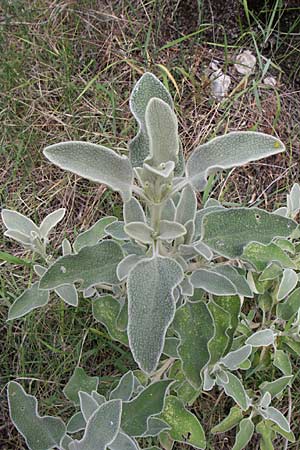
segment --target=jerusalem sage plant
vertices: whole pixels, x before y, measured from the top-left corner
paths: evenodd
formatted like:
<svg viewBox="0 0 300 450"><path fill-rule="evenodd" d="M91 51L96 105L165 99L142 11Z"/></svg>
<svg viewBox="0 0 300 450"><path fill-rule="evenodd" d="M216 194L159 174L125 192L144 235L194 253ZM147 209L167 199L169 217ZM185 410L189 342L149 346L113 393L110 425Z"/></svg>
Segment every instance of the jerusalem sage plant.
<svg viewBox="0 0 300 450"><path fill-rule="evenodd" d="M12 303L8 313L8 320L18 319L48 303L53 291L68 305L77 307L79 298L91 302L94 318L105 326L111 338L128 347L139 369L125 373L117 385L104 396L97 393L101 378L90 376L78 366L63 392L74 407L74 413L66 425L60 418L38 415L37 400L15 381L8 384L8 397L11 419L32 450L62 449L67 450L136 450L141 448L170 450L177 441L198 449L206 448L206 437L198 417L187 408L213 388L221 390L233 400L229 415L207 432L222 433L238 426L234 450L246 448L254 433L259 434L261 450L272 449L274 439L279 436L294 442L288 419L273 404L293 382L291 358L300 354L300 328L299 248L299 228L295 220L300 209L300 187L295 183L288 198L287 206L271 213L258 208L226 207L211 198L198 210L196 193L205 191L210 174L284 151L284 145L275 137L255 132L232 132L196 147L185 164L171 97L164 85L152 74L146 72L134 87L130 100L130 107L139 127L137 135L129 144L129 158L100 145L83 142L66 142L48 146L43 153L54 164L90 180L105 184L121 194L124 203L122 220L112 217L101 218L89 229L78 235L72 244L66 238L62 243L62 256L55 259L47 253L48 235L65 214L61 208L45 218L40 226L15 211L2 210L2 218L7 230L4 235L14 239L38 255L39 263L33 266L38 280ZM254 374L263 369L268 380L257 387Z"/></svg>

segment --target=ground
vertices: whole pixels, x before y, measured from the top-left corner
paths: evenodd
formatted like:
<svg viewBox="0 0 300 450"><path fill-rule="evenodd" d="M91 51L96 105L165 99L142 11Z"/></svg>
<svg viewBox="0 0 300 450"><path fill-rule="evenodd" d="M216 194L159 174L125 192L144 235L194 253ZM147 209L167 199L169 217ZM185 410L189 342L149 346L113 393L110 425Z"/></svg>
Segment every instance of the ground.
<svg viewBox="0 0 300 450"><path fill-rule="evenodd" d="M71 236L106 214L121 216L120 198L104 188L59 170L45 160L41 151L46 145L61 141L79 139L99 143L126 153L128 140L134 135L135 125L129 111L128 96L136 80L147 70L152 71L163 80L174 96L184 150L187 155L196 145L216 135L233 130L257 130L278 135L287 147L286 153L215 177L204 195L241 205L256 205L272 209L281 205L285 200L287 190L299 179L300 135L300 8L298 0L265 2L224 0L117 0L113 1L87 0L2 0L0 7L0 112L1 116L0 179L0 193L1 207L14 208L38 221L54 209L62 206L67 208L67 217L52 241L54 251L63 236ZM67 308L60 302L54 301L45 309L39 310L23 320L6 323L8 306L31 280L33 273L26 267L19 267L14 272L11 264L3 262L0 267L0 341L1 353L0 372L1 382L0 391L4 400L1 404L0 447L6 450L25 449L22 440L9 421L4 391L6 383L12 379L30 379L33 391L42 400L43 412L68 412L68 406L60 393L79 359L89 372L103 377L103 390L113 376L121 374L134 363L123 347L111 342L105 330L93 321L88 301L82 301L78 309ZM197 403L195 411L208 431L231 405L214 391ZM212 99L206 69L214 58L233 79L229 95L221 104ZM250 49L257 56L258 64L254 75L242 80L232 65L241 49ZM231 449L232 437L209 437L209 449ZM0 237L1 250L25 257L23 249ZM300 400L298 376L293 396L294 428L296 432ZM266 73L275 77L277 83L275 89L264 85L262 81ZM249 449L258 448L254 442Z"/></svg>

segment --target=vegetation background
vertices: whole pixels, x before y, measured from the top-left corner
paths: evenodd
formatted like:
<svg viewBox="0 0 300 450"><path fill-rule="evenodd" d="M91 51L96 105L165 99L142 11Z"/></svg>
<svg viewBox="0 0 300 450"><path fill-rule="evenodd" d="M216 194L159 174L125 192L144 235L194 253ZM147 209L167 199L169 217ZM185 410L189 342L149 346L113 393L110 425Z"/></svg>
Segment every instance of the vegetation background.
<svg viewBox="0 0 300 450"><path fill-rule="evenodd" d="M105 214L121 216L119 196L99 186L62 171L47 162L41 152L46 145L65 140L85 140L124 150L129 139L134 135L135 125L129 110L128 97L135 81L148 69L161 78L173 94L180 123L180 132L186 154L196 145L218 134L234 130L257 130L278 135L287 146L287 153L210 178L209 186L199 204L210 195L224 201L240 205L257 205L271 210L284 202L287 190L300 179L300 0L64 0L0 0L0 207L14 208L37 221L56 208L67 207L67 216L59 229L61 234L52 237L53 252L63 236L69 237L89 226ZM56 299L45 309L37 310L22 320L6 323L8 306L32 279L33 271L30 265L19 266L15 271L12 264L0 260L0 447L4 450L25 449L23 441L9 421L5 393L6 382L13 379L26 380L33 392L41 399L42 413L68 412L70 407L60 392L79 361L90 374L102 377L104 387L135 364L123 345L111 342L104 328L94 322L88 301L81 301L79 309L68 307ZM228 412L231 404L215 390L199 399L194 409L207 431ZM211 98L207 68L215 59L232 80L228 97L220 104ZM248 78L242 78L233 68L235 57L244 49L250 49L257 57L256 72ZM292 395L293 415L293 430L299 438L300 403L300 375L297 375ZM221 450L232 448L231 435L208 436L208 448ZM1 232L0 249L27 258L22 249L4 238ZM262 81L266 75L276 77L276 87L266 86ZM258 384L265 378L262 371L256 375ZM289 449L300 449L299 441ZM249 450L258 448L254 441Z"/></svg>

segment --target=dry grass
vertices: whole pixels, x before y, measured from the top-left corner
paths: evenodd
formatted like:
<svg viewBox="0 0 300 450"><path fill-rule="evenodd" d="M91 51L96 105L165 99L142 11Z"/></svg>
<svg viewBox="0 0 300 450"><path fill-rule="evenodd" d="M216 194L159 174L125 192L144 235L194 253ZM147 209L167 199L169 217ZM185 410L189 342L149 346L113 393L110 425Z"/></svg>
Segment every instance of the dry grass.
<svg viewBox="0 0 300 450"><path fill-rule="evenodd" d="M0 8L0 44L1 48L0 85L1 144L0 151L0 198L2 206L14 208L38 221L53 209L63 206L67 208L67 217L53 243L54 248L63 235L71 236L74 232L87 227L106 213L120 216L121 210L118 196L97 185L61 171L46 162L41 153L46 145L59 141L80 139L100 143L119 151L126 151L128 140L133 136L135 127L128 108L128 95L135 81L146 70L154 71L168 86L175 98L182 140L187 154L198 144L217 134L233 130L256 130L277 134L288 146L285 154L220 175L211 180L211 191L204 194L239 204L260 205L271 209L285 201L285 192L299 176L300 140L300 89L291 73L285 74L277 65L269 70L279 80L276 89L268 88L261 82L261 69L243 85L233 68L233 62L241 47L254 44L245 31L237 26L233 33L221 27L219 20L212 21L213 0L207 2L209 7L203 18L210 25L198 28L197 2L160 1L124 0L112 1L2 0ZM57 411L61 405L67 410L63 397L57 395L57 389L62 387L78 360L83 342L85 351L84 362L92 374L105 374L104 382L113 374L121 373L132 361L120 346L111 345L102 328L98 327L99 335L93 334L94 320L86 312L89 304L84 304L77 310L66 309L58 302L46 309L35 313L24 320L7 325L5 321L8 305L33 274L21 267L14 273L10 265L2 263L0 277L2 298L0 307L2 359L1 363L2 393L7 382L16 377L33 377L40 380L33 388L44 401L45 411ZM211 99L208 80L204 71L213 58L220 61L232 77L234 90L224 103L218 104ZM0 426L0 447L7 450L23 449L23 443L7 420L7 406L3 403L4 424ZM274 47L270 50L274 63L288 62L290 53L294 59L300 54L296 38L287 46L282 43L285 37L281 34L275 43L280 43L278 53ZM220 398L212 411L201 404L196 409L206 425L217 420L229 405ZM0 240L4 249L20 256L23 251L6 240ZM209 445L217 450L231 448L223 436ZM218 393L214 392L209 402L216 403ZM300 400L296 392L294 405L300 405Z"/></svg>

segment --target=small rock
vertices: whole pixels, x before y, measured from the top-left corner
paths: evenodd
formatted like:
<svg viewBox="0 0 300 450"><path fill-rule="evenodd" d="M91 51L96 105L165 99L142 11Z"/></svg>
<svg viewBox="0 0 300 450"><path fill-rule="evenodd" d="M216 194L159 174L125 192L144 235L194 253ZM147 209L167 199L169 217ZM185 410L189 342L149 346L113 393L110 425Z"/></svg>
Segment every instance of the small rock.
<svg viewBox="0 0 300 450"><path fill-rule="evenodd" d="M276 86L277 82L275 78L271 76L264 78L263 82L264 84L269 86L274 87Z"/></svg>
<svg viewBox="0 0 300 450"><path fill-rule="evenodd" d="M254 72L255 67L256 63L256 58L252 53L251 51L247 50L245 50L245 51L239 54L236 59L236 64L234 64L235 69L240 73L244 75L249 75Z"/></svg>
<svg viewBox="0 0 300 450"><path fill-rule="evenodd" d="M227 95L229 87L231 83L231 78L227 75L224 74L221 69L218 69L218 70L211 74L210 78L211 82L211 93L213 97L219 101L220 101Z"/></svg>

